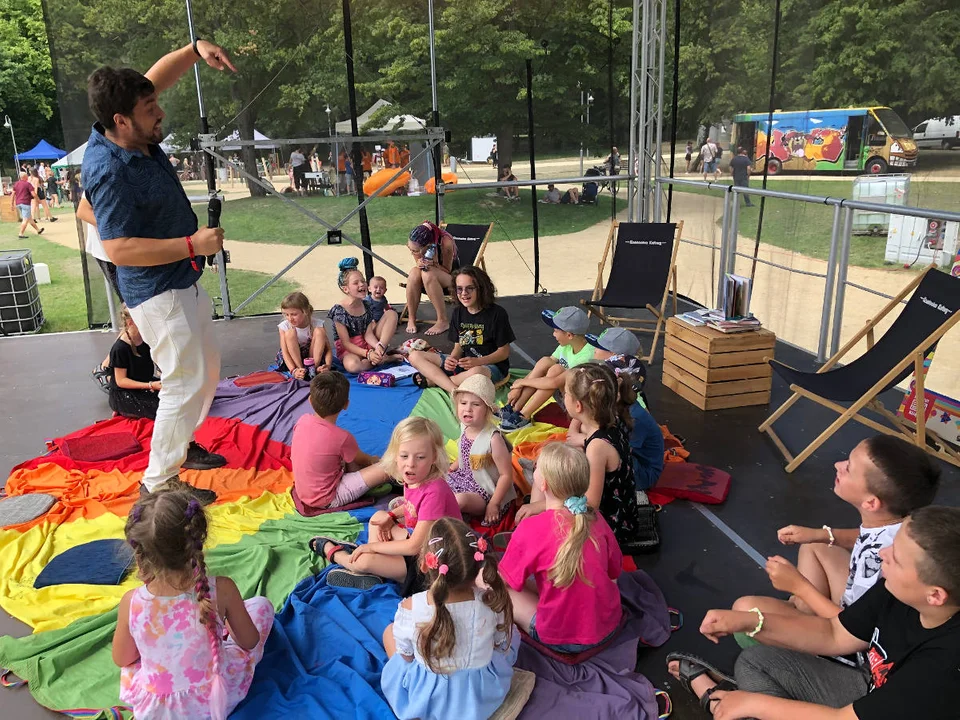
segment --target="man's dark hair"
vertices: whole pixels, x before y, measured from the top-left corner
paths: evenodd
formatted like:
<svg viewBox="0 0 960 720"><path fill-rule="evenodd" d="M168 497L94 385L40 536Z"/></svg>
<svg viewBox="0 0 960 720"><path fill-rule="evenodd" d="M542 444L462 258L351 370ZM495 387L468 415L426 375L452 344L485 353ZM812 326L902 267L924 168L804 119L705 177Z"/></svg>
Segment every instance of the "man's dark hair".
<svg viewBox="0 0 960 720"><path fill-rule="evenodd" d="M113 119L115 114L130 116L139 100L156 91L152 82L142 74L132 69L126 68L117 70L106 65L93 72L88 79L88 101L91 112L106 130L112 130L116 124Z"/></svg>
<svg viewBox="0 0 960 720"><path fill-rule="evenodd" d="M941 587L946 591L952 605L960 605L960 508L937 506L928 506L912 513L907 527L909 536L920 546L924 553L917 565L918 578L925 584Z"/></svg>
<svg viewBox="0 0 960 720"><path fill-rule="evenodd" d="M932 503L938 488L942 469L923 449L898 437L882 434L864 440L867 454L876 469L867 473L867 486L870 492L877 496L889 512L898 517L905 517L914 511Z"/></svg>
<svg viewBox="0 0 960 720"><path fill-rule="evenodd" d="M344 375L336 371L330 371L318 375L310 382L310 404L318 416L325 417L340 412L347 406L349 395L349 382Z"/></svg>

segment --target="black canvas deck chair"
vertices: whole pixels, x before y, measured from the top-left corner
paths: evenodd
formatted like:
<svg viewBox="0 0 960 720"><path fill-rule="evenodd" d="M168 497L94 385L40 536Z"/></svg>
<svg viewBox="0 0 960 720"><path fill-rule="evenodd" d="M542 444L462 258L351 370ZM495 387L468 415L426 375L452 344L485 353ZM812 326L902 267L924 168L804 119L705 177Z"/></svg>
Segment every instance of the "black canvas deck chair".
<svg viewBox="0 0 960 720"><path fill-rule="evenodd" d="M953 277L930 266L891 301L815 373L802 372L770 359L772 368L788 382L794 394L758 428L768 434L787 461L786 470L792 472L848 421L852 419L882 433L900 436L937 457L960 467L960 453L926 434L924 424L910 422L890 411L880 402L879 396L915 372L918 407L922 407L925 356L960 318L960 277ZM802 396L838 413L839 417L794 458L772 428L773 424ZM874 343L874 332L876 325L912 292L912 296L885 334ZM835 367L845 354L865 337L868 349L862 356L841 367ZM889 423L889 427L861 414L866 409L875 412ZM839 403L851 403L848 408Z"/></svg>
<svg viewBox="0 0 960 720"><path fill-rule="evenodd" d="M673 295L673 314L677 313L677 277L676 258L681 238L683 223L624 223L613 221L600 263L592 298L580 301L588 310L588 314L596 314L602 322L636 331L654 333L649 354L641 359L648 363L653 361L666 318L665 314L668 296ZM611 308L644 309L653 313L654 319L640 319L614 316L607 311ZM610 275L604 288L603 283L604 270L612 249Z"/></svg>
<svg viewBox="0 0 960 720"><path fill-rule="evenodd" d="M486 272L484 256L485 249L493 229L493 223L485 224L450 224L442 223L441 227L453 237L457 250L457 256L454 262L454 268L472 265L479 267ZM401 315L401 322L408 317L408 310L405 305ZM450 292L445 290L445 299L448 303L452 302L453 298ZM406 283L400 283L400 287L406 287Z"/></svg>

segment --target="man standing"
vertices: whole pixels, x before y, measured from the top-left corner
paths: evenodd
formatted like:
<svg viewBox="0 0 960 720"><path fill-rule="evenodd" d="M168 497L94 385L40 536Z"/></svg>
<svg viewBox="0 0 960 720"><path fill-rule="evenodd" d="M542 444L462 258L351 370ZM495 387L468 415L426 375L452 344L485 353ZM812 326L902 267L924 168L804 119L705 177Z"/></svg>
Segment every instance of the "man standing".
<svg viewBox="0 0 960 720"><path fill-rule="evenodd" d="M717 160L718 150L717 146L712 139L708 136L704 144L701 149L700 155L703 163L703 169L704 181L707 181L707 176L713 174L713 181L718 180L717 165Z"/></svg>
<svg viewBox="0 0 960 720"><path fill-rule="evenodd" d="M301 196L304 195L304 176L308 169L306 162L306 158L302 152L301 147L296 146L290 155L290 163L293 175L294 188Z"/></svg>
<svg viewBox="0 0 960 720"><path fill-rule="evenodd" d="M737 155L730 162L730 166L733 178L733 185L737 187L749 187L749 179L752 163L745 148L739 146ZM748 208L753 206L749 195L743 193L744 203Z"/></svg>
<svg viewBox="0 0 960 720"><path fill-rule="evenodd" d="M27 171L20 171L19 180L12 186L11 201L11 208L16 207L20 214L21 222L18 235L18 239L26 239L25 228L29 225L39 234L43 233L44 229L39 228L36 222L32 217L32 204L37 196L35 188L28 180L28 175Z"/></svg>
<svg viewBox="0 0 960 720"><path fill-rule="evenodd" d="M160 147L164 114L157 101L157 94L170 87L200 59L218 70L235 69L223 49L209 42L198 40L161 58L144 76L134 70L100 67L88 80L89 105L98 122L93 126L83 163L84 186L93 209L105 252L118 268L118 280L124 299L161 372L162 383L147 469L142 479L141 494L178 478L180 468L211 469L225 465L225 459L192 442L193 431L204 419L212 401L220 371L220 353L213 333L211 302L199 284L205 257L221 250L224 236L222 228L198 228L197 218L167 156ZM193 490L201 502L212 502L216 496L211 490Z"/></svg>

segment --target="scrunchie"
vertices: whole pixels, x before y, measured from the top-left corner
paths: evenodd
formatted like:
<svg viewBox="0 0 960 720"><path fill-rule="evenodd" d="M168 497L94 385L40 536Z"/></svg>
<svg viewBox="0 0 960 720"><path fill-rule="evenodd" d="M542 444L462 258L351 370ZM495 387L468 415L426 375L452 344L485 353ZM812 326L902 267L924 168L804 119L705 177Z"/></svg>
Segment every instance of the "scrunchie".
<svg viewBox="0 0 960 720"><path fill-rule="evenodd" d="M568 497L564 502L564 506L574 515L578 515L585 514L588 509L587 499L584 495Z"/></svg>
<svg viewBox="0 0 960 720"><path fill-rule="evenodd" d="M346 279L350 272L358 269L359 265L358 259L354 257L348 257L341 260L338 265L338 287L345 287Z"/></svg>

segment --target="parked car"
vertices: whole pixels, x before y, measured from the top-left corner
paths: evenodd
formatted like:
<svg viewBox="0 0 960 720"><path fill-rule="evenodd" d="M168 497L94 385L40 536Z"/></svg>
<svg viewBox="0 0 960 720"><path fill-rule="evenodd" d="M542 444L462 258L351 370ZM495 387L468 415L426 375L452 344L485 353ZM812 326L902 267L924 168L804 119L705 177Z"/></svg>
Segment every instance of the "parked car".
<svg viewBox="0 0 960 720"><path fill-rule="evenodd" d="M953 116L944 118L931 118L919 124L913 131L914 140L919 148L938 148L947 150L960 146L960 116Z"/></svg>

